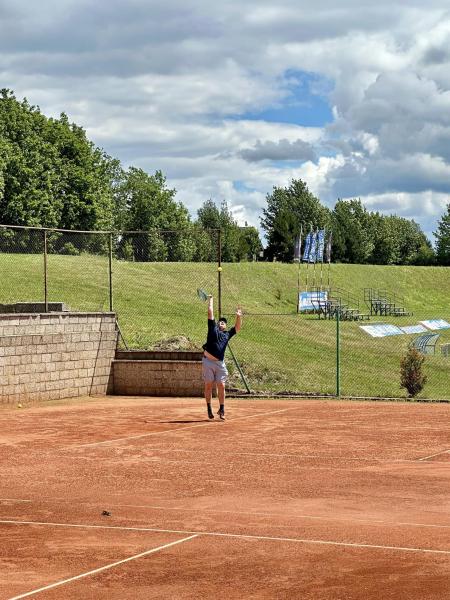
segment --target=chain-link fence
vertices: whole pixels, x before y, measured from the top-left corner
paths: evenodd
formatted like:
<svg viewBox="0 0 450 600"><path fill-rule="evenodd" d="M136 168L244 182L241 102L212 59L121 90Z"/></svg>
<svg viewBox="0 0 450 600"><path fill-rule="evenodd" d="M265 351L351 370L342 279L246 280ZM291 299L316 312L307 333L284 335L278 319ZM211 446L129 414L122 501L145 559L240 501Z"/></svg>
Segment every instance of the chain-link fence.
<svg viewBox="0 0 450 600"><path fill-rule="evenodd" d="M45 297L45 282L44 273L45 269L44 256L44 232L37 230L28 230L5 228L0 228L0 265L1 269L0 278L1 293L0 302L4 304L10 304L16 302L43 302Z"/></svg>
<svg viewBox="0 0 450 600"><path fill-rule="evenodd" d="M114 308L117 314L123 335L128 345L135 348L168 347L186 344L196 348L201 340L196 332L200 329L201 320L197 292L197 287L217 296L219 281L219 232L215 230L195 231L193 237L189 237L189 232L161 231L150 234L139 232L118 235L112 267Z"/></svg>
<svg viewBox="0 0 450 600"><path fill-rule="evenodd" d="M72 310L87 312L91 311L100 312L107 312L110 308L109 270L110 270L109 251L110 235L105 233L63 232L47 232L46 238L47 258L47 270L46 274L47 284L47 298L50 303L63 302Z"/></svg>
<svg viewBox="0 0 450 600"><path fill-rule="evenodd" d="M391 334L385 337L371 337L361 330L360 324L354 322L342 323L340 328L341 364L341 394L355 396L394 397L405 396L406 390L400 388L400 364L409 347L415 343L421 343L421 337L426 339L436 336L426 348L423 344L424 361L422 370L427 379L425 386L419 397L435 399L450 399L450 354L447 349L450 349L450 329L431 331L424 326L420 333L419 317L395 319L385 317L380 325L381 329L389 325L397 330L413 322L418 329L416 333ZM430 322L442 320L442 313L434 314L429 310L423 319Z"/></svg>
<svg viewBox="0 0 450 600"><path fill-rule="evenodd" d="M431 321L450 320L448 301L450 290L449 270L445 268L417 268L413 271L402 268L333 265L338 285L330 286L330 266L275 263L254 260L222 264L222 239L220 230L199 230L136 232L74 232L0 226L0 309L6 312L16 303L42 303L44 309L51 310L61 302L72 311L115 311L122 334L121 343L135 349L200 349L205 340L207 308L197 297L197 287L214 295L216 318L222 313L232 327L236 307L241 306L244 312L243 330L230 342L231 350L227 363L230 373L229 386L236 390L261 392L366 397L405 397L406 391L400 388L400 363L410 345L430 333L436 335L421 349L426 353L423 368L427 381L419 398L450 399L450 329L432 329ZM299 309L299 294L318 289L327 302L317 301L305 311ZM384 337L387 326L415 328ZM378 286L392 288L391 296L372 287L375 274ZM370 333L366 326L376 326ZM420 280L420 286L415 284L414 277ZM399 295L406 291L406 300Z"/></svg>

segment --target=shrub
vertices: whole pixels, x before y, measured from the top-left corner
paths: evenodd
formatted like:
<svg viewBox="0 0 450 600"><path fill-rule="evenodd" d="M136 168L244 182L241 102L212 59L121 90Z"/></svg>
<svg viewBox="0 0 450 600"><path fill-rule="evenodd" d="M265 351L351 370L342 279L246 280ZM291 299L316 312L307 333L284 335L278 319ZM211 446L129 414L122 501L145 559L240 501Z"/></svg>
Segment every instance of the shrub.
<svg viewBox="0 0 450 600"><path fill-rule="evenodd" d="M75 256L80 254L80 250L74 246L71 242L68 242L64 244L60 251L60 254L69 255Z"/></svg>
<svg viewBox="0 0 450 600"><path fill-rule="evenodd" d="M407 352L401 361L400 367L401 379L401 383L400 387L406 389L408 393L408 397L414 398L421 392L425 385L427 378L423 372L423 364L426 357L415 348L409 348Z"/></svg>

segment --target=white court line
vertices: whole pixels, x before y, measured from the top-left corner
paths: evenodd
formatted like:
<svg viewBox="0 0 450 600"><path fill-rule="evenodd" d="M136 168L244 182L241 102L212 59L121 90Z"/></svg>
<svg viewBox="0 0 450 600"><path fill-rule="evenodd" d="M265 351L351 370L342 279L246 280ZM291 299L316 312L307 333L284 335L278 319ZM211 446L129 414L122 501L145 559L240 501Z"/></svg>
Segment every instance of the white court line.
<svg viewBox="0 0 450 600"><path fill-rule="evenodd" d="M220 510L174 507L167 507L148 505L118 505L110 504L109 506L114 506L118 508L146 508L154 510L171 511L180 511L197 512L217 514L233 514L253 516L282 517L290 519L304 519L326 521L342 521L351 523L356 522L371 524L378 524L387 525L391 527L404 526L439 528L450 529L450 525L430 524L403 522L395 522L378 519L370 519L339 517L330 517L299 514L293 514L260 512L242 511Z"/></svg>
<svg viewBox="0 0 450 600"><path fill-rule="evenodd" d="M420 458L421 459L415 459L418 461L424 461L434 457L439 456L443 454L450 453L450 450L445 450L443 451L442 451L432 455Z"/></svg>
<svg viewBox="0 0 450 600"><path fill-rule="evenodd" d="M320 455L269 453L241 452L231 452L223 451L222 456L270 457L283 459L288 458L298 459L331 460L361 462L371 462L379 464L403 464L411 466L415 465L419 462L431 457L408 459L403 459L371 457L354 457L339 455ZM198 454L199 450L188 450L176 448L171 448L153 447L145 446L145 451L158 451L166 453L187 453ZM65 454L64 457L69 460L88 460L98 462L99 456L88 456L73 454ZM85 447L83 446L68 446L55 450L59 453L74 448ZM55 451L40 452L40 456L55 456ZM127 460L127 454L114 457L122 461ZM434 461L433 464L449 464L445 461ZM450 450L447 450L432 456L436 456L450 452ZM156 461L157 459L149 456L146 461ZM169 430L162 432L154 432L157 433L168 433ZM110 443L109 439L104 443ZM179 463L183 461L171 461ZM212 463L201 463L204 464L214 464ZM198 461L190 461L196 463Z"/></svg>
<svg viewBox="0 0 450 600"><path fill-rule="evenodd" d="M369 457L354 457L338 455L316 455L281 453L266 453L244 452L232 452L222 451L221 456L228 456L270 457L283 459L287 458L300 459L331 460L348 461L371 462L385 464L405 463L411 465L416 465L417 462L425 459L404 459ZM166 453L187 453L198 454L199 450L189 450L174 448L150 447L146 446L145 451L158 451ZM72 455L68 454L64 455L69 459L74 459L93 460L98 461L99 457ZM69 446L58 450L58 452L62 450L68 450L82 446ZM126 455L122 455L117 458L124 461L128 458ZM46 452L50 456L54 456L54 452ZM154 460L151 456L146 460ZM443 464L448 464L444 461L440 461ZM166 431L155 433L166 433ZM182 461L172 461L176 463ZM439 460L434 463L439 464ZM442 454L449 451L444 451Z"/></svg>
<svg viewBox="0 0 450 600"><path fill-rule="evenodd" d="M398 462L401 463L416 463L418 459L389 459L374 457L355 457L331 455L312 455L302 454L280 453L266 453L244 452L232 452L222 451L220 456L247 456L260 457L287 458L310 459L333 460L353 461L376 462L387 463L389 464ZM172 448L150 447L146 446L145 451L154 450L169 453L173 452L198 454L199 450L188 450L176 448ZM98 461L98 457L83 457ZM69 454L68 458L78 458L75 456L70 456ZM126 459L126 456L120 456L120 459Z"/></svg>
<svg viewBox="0 0 450 600"><path fill-rule="evenodd" d="M72 524L62 523L23 521L7 520L0 520L0 524L64 527L71 528L104 529L112 530L135 531L162 533L169 533L198 536L217 537L240 539L248 539L264 541L274 541L298 543L344 547L391 550L410 552L415 552L450 555L450 550L426 549L422 548L389 546L353 543L347 542L340 542L328 540L322 540L253 535L247 534L235 534L219 532L193 531L129 527L90 525Z"/></svg>
<svg viewBox="0 0 450 600"><path fill-rule="evenodd" d="M89 447L97 446L105 444L144 438L151 436L172 433L179 431L183 431L188 429L207 426L211 427L211 421L206 421L199 424L183 427L154 432L121 438L114 439L91 443L67 446L63 447L62 449L67 449ZM274 414L295 410L298 410L298 406L280 410L254 414L226 420L229 422Z"/></svg>
<svg viewBox="0 0 450 600"><path fill-rule="evenodd" d="M8 600L18 600L62 585L100 572L128 562L151 554L198 537L197 535L192 535L190 536L141 553L130 557L81 574L31 591L11 598Z"/></svg>
<svg viewBox="0 0 450 600"><path fill-rule="evenodd" d="M443 529L449 529L450 525L440 524L432 524L408 522L398 522L375 519L352 517L332 517L302 514L290 514L271 512L224 510L200 508L172 507L153 505L138 505L107 503L109 508L129 508L168 511L189 512L197 512L216 514L224 514L271 517L282 517L290 519L298 519L326 521L355 522L369 524L386 525L390 527L400 527L404 526ZM74 502L58 498L54 498L51 500L39 500L38 503L52 503L71 504ZM95 506L99 503L87 502L78 502L80 506ZM17 499L17 503L28 502L33 502L30 500L25 500ZM14 502L14 499L9 499L10 502ZM210 479L206 481L219 481ZM0 502L4 501L0 497Z"/></svg>
<svg viewBox="0 0 450 600"><path fill-rule="evenodd" d="M374 463L384 465L401 464L405 466L417 466L417 463L426 459L404 459L369 457L355 457L332 455L314 455L292 454L266 453L238 452L230 452L222 451L221 456L240 456L288 459L311 459L325 461L333 461ZM145 446L145 450L154 450L169 453L189 453L198 454L200 450L187 450L175 448L169 449L151 447ZM98 456L88 456L73 454L63 454L65 460L76 460L93 461L97 462L100 460ZM118 460L125 462L132 455L122 455L114 457L109 457L104 460ZM41 456L46 456L55 457L55 451L48 452L40 452ZM159 460L150 456L144 457L142 462L150 462ZM57 449L56 452L60 453L74 447L78 449L79 445ZM346 467L338 467L331 465L328 467L313 467L316 469L329 469L336 468L343 469ZM447 461L433 461L432 465L441 464L448 464ZM181 463L184 461L169 461L168 462ZM199 461L189 461L197 464ZM202 464L216 464L214 463L206 463L202 462Z"/></svg>

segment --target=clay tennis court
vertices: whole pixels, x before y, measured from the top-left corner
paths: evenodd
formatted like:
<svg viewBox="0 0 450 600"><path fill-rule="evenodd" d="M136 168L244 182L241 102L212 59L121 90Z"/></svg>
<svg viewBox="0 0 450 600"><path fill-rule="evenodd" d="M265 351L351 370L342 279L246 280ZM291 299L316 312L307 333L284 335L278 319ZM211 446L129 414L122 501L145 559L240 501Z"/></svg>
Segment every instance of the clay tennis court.
<svg viewBox="0 0 450 600"><path fill-rule="evenodd" d="M36 597L47 599L252 598L345 599L448 599L450 595L450 405L310 400L228 400L226 422L208 422L202 399L88 398L42 406L1 409L0 460L1 473L0 516L0 595L2 599Z"/></svg>

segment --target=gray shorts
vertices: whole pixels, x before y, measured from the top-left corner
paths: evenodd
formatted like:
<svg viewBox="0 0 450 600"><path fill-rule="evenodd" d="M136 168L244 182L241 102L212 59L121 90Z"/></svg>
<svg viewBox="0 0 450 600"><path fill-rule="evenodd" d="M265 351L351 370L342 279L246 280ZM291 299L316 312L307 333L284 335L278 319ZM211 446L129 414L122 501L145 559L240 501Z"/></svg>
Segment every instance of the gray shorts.
<svg viewBox="0 0 450 600"><path fill-rule="evenodd" d="M224 361L214 361L204 357L202 359L202 373L204 381L209 383L216 382L225 383L228 376L228 372Z"/></svg>

